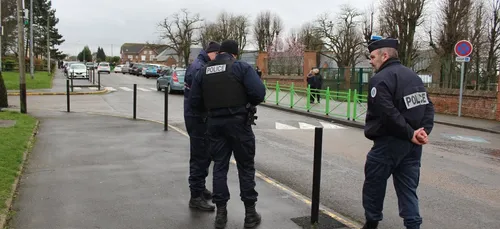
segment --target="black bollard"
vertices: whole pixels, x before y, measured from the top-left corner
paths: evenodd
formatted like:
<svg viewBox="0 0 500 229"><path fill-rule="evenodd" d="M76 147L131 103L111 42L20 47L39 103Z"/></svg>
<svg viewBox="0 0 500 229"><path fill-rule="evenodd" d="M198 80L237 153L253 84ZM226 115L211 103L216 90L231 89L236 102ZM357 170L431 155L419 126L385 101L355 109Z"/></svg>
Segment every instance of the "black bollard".
<svg viewBox="0 0 500 229"><path fill-rule="evenodd" d="M69 79L67 79L66 82L66 87L67 103L67 112L70 112L70 94L69 83Z"/></svg>
<svg viewBox="0 0 500 229"><path fill-rule="evenodd" d="M137 99L137 84L134 84L133 89L133 119L136 119L136 115Z"/></svg>
<svg viewBox="0 0 500 229"><path fill-rule="evenodd" d="M98 72L98 88L99 92L101 89L101 85L100 81L101 77L100 76L100 72Z"/></svg>
<svg viewBox="0 0 500 229"><path fill-rule="evenodd" d="M165 89L164 102L164 131L168 131L168 94L169 94Z"/></svg>
<svg viewBox="0 0 500 229"><path fill-rule="evenodd" d="M321 168L322 148L323 127L316 127L315 130L314 151L313 172L313 179L312 196L311 219L311 224L317 224L318 222L319 213L320 195Z"/></svg>

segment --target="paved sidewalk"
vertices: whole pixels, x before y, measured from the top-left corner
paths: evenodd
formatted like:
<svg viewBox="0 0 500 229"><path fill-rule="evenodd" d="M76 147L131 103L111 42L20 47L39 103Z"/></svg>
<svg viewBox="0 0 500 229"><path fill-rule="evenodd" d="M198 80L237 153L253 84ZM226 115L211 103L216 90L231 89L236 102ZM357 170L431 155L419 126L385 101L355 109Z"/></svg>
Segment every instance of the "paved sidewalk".
<svg viewBox="0 0 500 229"><path fill-rule="evenodd" d="M350 112L350 116L348 110L348 106L346 102L342 102L330 100L330 114L326 116L326 99L321 99L321 104L311 104L311 108L309 112L307 112L306 105L306 98L298 94L294 94L294 108L290 108L291 101L291 97L288 92L279 92L279 98L276 98L276 94L274 90L267 90L266 99L266 103L261 104L264 106L306 115L316 118L329 120L351 126L363 128L364 124L364 119L366 115L366 104L362 103L358 103L356 109L356 121L348 120L347 117L354 117L354 106L351 102ZM440 124L481 131L500 134L500 121L482 119L466 117L461 117L443 114L435 114L435 122ZM335 96L333 92L331 96Z"/></svg>
<svg viewBox="0 0 500 229"><path fill-rule="evenodd" d="M53 229L78 228L150 228L189 229L212 228L216 212L210 213L194 211L188 208L189 190L187 181L189 154L188 138L173 130L164 133L162 125L150 122L106 116L59 112L40 111L31 113L39 118L41 123L34 149L30 156L20 184L19 191L13 207L15 213L11 222L12 228L49 228ZM290 219L307 216L311 213L309 206L287 193L257 178L257 189L259 193L258 210L263 216L262 224L257 228L281 229L303 228ZM229 217L227 228L243 228L244 209L239 197L239 188L235 166L231 164L228 181L232 197L228 205ZM346 228L343 224L333 223L323 228ZM211 189L211 174L206 185Z"/></svg>
<svg viewBox="0 0 500 229"><path fill-rule="evenodd" d="M67 90L66 87L66 81L67 77L64 74L63 69L57 69L54 75L53 81L52 88L48 89L31 89L27 90L27 93L33 95L44 95L61 94L65 94ZM89 94L104 93L106 92L105 88L102 84L99 91L97 80L97 71L96 73L96 80L94 84L86 79L81 79L73 80L74 89L72 93L75 94ZM19 90L8 90L9 95L17 95L19 92ZM75 85L80 85L93 86L91 87L79 87ZM71 80L70 83L71 85Z"/></svg>

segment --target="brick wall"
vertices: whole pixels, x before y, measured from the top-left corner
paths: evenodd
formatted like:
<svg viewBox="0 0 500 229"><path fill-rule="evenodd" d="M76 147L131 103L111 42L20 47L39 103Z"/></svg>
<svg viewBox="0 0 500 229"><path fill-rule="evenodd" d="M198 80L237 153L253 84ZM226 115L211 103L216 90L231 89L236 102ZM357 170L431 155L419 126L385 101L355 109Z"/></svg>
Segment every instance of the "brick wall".
<svg viewBox="0 0 500 229"><path fill-rule="evenodd" d="M465 90L462 98L462 116L495 120L495 119L499 120L498 117L499 116L498 111L499 102L497 92L496 92L466 90ZM429 95L435 107L437 113L456 115L458 114L459 96L459 89L450 89L428 88Z"/></svg>

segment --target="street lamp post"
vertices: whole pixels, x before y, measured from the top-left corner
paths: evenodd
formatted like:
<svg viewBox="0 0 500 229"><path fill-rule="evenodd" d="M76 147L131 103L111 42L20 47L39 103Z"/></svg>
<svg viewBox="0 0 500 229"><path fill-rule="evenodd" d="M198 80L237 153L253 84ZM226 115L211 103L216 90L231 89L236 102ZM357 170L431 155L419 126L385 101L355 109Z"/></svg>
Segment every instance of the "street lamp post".
<svg viewBox="0 0 500 229"><path fill-rule="evenodd" d="M18 39L18 55L19 59L20 89L20 97L21 113L27 113L26 94L26 90L25 69L24 36L24 27L23 22L24 16L24 9L23 0L17 0L17 5Z"/></svg>

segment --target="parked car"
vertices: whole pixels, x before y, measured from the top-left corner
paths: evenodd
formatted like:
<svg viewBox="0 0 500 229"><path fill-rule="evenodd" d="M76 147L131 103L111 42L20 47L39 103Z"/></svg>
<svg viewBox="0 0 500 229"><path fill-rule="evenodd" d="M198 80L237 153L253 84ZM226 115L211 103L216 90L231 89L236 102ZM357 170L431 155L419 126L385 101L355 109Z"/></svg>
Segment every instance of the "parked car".
<svg viewBox="0 0 500 229"><path fill-rule="evenodd" d="M139 63L134 63L132 67L130 73L133 75L140 76L142 74L142 70L143 64Z"/></svg>
<svg viewBox="0 0 500 229"><path fill-rule="evenodd" d="M122 74L130 73L130 70L134 63L129 63L128 65L126 64L123 65L121 70Z"/></svg>
<svg viewBox="0 0 500 229"><path fill-rule="evenodd" d="M69 74L70 76L77 77L88 77L87 72L87 66L81 63L74 63L70 65Z"/></svg>
<svg viewBox="0 0 500 229"><path fill-rule="evenodd" d="M119 65L115 66L115 67L113 71L116 73L118 73L122 72L122 69L123 65Z"/></svg>
<svg viewBox="0 0 500 229"><path fill-rule="evenodd" d="M109 75L111 71L110 68L110 64L106 62L101 62L98 64L97 71L100 72L107 72Z"/></svg>
<svg viewBox="0 0 500 229"><path fill-rule="evenodd" d="M94 63L92 62L88 62L84 65L86 65L87 69L91 70L94 69Z"/></svg>
<svg viewBox="0 0 500 229"><path fill-rule="evenodd" d="M159 74L161 71L161 67L163 66L155 64L148 65L145 72L145 77L148 78L153 77L158 78L160 74Z"/></svg>
<svg viewBox="0 0 500 229"><path fill-rule="evenodd" d="M162 71L157 79L157 90L160 91L165 90L166 93L183 92L184 90L184 79L186 71L186 69L177 68L175 69L171 69L169 68Z"/></svg>

